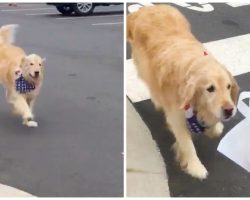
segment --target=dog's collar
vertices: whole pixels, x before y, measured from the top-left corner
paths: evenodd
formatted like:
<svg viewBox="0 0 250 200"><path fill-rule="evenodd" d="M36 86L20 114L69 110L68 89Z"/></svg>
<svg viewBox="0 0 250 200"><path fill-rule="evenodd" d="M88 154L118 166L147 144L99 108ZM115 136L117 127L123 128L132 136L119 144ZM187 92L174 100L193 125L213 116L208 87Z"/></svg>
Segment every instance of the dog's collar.
<svg viewBox="0 0 250 200"><path fill-rule="evenodd" d="M192 107L188 103L184 108L186 119L186 123L191 133L196 134L200 134L204 132L206 127L206 125L198 120L196 115Z"/></svg>
<svg viewBox="0 0 250 200"><path fill-rule="evenodd" d="M15 73L16 77L15 81L16 91L23 94L26 93L30 92L36 88L35 85L32 84L25 79L22 74L20 70L17 70Z"/></svg>

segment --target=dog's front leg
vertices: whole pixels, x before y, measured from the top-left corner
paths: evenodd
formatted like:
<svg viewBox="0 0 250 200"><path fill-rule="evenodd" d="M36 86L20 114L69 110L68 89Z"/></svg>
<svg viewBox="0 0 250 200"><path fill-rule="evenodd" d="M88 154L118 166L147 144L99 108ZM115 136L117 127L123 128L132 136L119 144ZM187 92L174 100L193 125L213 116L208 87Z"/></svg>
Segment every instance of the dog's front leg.
<svg viewBox="0 0 250 200"><path fill-rule="evenodd" d="M33 98L29 98L31 99L27 99L27 102L32 113L33 113L33 112L35 101L37 99Z"/></svg>
<svg viewBox="0 0 250 200"><path fill-rule="evenodd" d="M15 112L20 115L21 115L23 120L23 124L29 127L37 127L38 125L39 124L35 121L34 121L32 112L24 97L20 95L14 95L16 96L12 97L10 102L13 104Z"/></svg>
<svg viewBox="0 0 250 200"><path fill-rule="evenodd" d="M178 111L174 111L172 112L167 112L167 122L171 127L171 129L176 139L176 142L173 147L175 151L176 155L176 158L183 170L192 176L200 179L204 179L207 177L208 173L206 169L199 159L196 153L196 152L192 139L191 135L187 128L184 116L182 112Z"/></svg>

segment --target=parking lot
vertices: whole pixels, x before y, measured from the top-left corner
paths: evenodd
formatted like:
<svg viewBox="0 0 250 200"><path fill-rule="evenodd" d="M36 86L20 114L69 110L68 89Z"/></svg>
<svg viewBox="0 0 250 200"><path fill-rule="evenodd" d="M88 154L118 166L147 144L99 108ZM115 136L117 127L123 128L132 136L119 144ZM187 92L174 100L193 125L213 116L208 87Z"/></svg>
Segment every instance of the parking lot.
<svg viewBox="0 0 250 200"><path fill-rule="evenodd" d="M0 25L11 24L19 24L16 43L28 53L36 53L46 58L44 84L35 108L35 115L40 127L32 129L22 126L20 118L14 116L11 112L10 106L6 103L4 89L1 87L0 104L0 183L8 185L25 191L37 196L123 196L123 190L123 5L116 5L105 7L97 7L93 15L85 17L63 16L59 14L55 7L44 4L19 4L15 7L0 3Z"/></svg>

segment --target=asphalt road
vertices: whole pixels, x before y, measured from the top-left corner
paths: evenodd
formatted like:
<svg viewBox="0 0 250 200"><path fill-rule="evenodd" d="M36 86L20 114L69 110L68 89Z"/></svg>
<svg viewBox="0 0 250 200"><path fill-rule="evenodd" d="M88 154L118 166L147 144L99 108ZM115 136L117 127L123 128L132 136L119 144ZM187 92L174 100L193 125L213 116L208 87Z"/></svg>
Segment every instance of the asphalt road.
<svg viewBox="0 0 250 200"><path fill-rule="evenodd" d="M32 129L22 126L20 118L13 116L9 105L6 103L4 89L1 87L0 107L0 182L23 190L37 196L123 196L123 190L123 62L123 5L97 8L94 16L82 17L64 17L59 14L54 7L43 4L18 4L18 7L9 7L5 4L0 4L0 25L12 23L20 25L16 44L24 48L27 53L37 53L46 58L45 77L43 88L35 107L35 115L40 127Z"/></svg>

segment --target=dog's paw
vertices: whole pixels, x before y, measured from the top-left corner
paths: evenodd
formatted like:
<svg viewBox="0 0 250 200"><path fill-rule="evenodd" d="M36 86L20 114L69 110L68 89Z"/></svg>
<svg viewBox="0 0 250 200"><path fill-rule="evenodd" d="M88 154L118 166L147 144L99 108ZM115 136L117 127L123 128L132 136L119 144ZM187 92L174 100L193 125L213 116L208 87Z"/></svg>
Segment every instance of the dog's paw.
<svg viewBox="0 0 250 200"><path fill-rule="evenodd" d="M35 121L31 121L33 120L24 122L24 126L25 125L29 127L38 127L38 123Z"/></svg>
<svg viewBox="0 0 250 200"><path fill-rule="evenodd" d="M191 160L187 162L183 168L184 171L192 176L201 180L206 179L208 175L208 172L204 166L199 160L195 159L193 160Z"/></svg>
<svg viewBox="0 0 250 200"><path fill-rule="evenodd" d="M34 121L28 121L26 125L29 127L38 127L38 123Z"/></svg>
<svg viewBox="0 0 250 200"><path fill-rule="evenodd" d="M220 137L223 132L224 126L221 122L219 122L215 124L214 127L213 127L209 130L208 131L206 134L208 137L213 138Z"/></svg>

